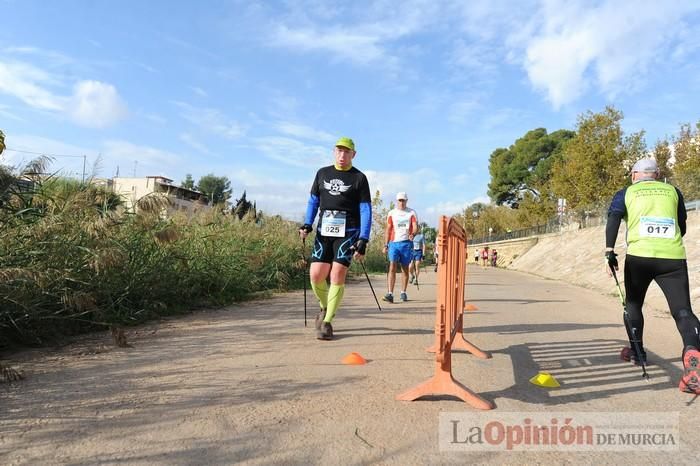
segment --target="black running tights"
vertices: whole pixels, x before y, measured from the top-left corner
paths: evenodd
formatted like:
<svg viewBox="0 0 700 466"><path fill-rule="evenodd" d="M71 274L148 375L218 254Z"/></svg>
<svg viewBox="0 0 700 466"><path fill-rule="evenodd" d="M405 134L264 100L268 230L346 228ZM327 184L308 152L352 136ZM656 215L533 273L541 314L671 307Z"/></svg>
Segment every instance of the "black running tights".
<svg viewBox="0 0 700 466"><path fill-rule="evenodd" d="M636 329L640 347L644 347L642 338L644 323L642 308L647 290L652 280L656 281L666 298L671 312L683 341L684 348L690 346L700 347L698 332L700 324L691 309L687 263L685 259L671 259L649 258L627 255L624 270L627 309L629 318L628 335L631 343L633 337L630 333L631 329Z"/></svg>

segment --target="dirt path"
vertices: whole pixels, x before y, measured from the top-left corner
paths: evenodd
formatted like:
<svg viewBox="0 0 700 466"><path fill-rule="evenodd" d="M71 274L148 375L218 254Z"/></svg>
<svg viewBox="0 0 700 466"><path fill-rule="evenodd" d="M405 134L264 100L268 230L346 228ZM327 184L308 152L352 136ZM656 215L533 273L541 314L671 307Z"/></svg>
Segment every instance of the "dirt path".
<svg viewBox="0 0 700 466"><path fill-rule="evenodd" d="M409 303L389 305L379 313L366 282L360 280L347 287L344 305L334 323L338 339L332 342L316 341L313 335L313 306L309 307L309 327L304 329L302 292L135 328L127 335L134 348L119 349L105 346L107 335L97 335L57 352L33 351L11 356L29 375L21 384L0 386L0 464L290 464L329 464L546 463L645 464L696 463L700 427L699 405L686 405L693 398L678 391L680 340L672 320L659 314L647 317L647 342L652 382L642 382L638 368L618 360L624 334L619 303L612 297L516 271L470 269L467 298L480 309L465 316L467 337L494 357L482 361L464 352L453 356L453 376L497 405L497 411L539 412L543 410L581 412L600 411L620 413L646 411L680 412L682 449L674 453L441 452L438 447L438 417L441 412L474 412L462 402L446 399L411 402L395 402L394 396L432 376L435 357L423 350L433 342L435 273L424 274L420 290L409 288ZM541 368L551 369L563 387L550 391L527 383ZM365 366L340 365L341 358L354 350L371 361ZM372 279L379 294L383 289L383 276Z"/></svg>

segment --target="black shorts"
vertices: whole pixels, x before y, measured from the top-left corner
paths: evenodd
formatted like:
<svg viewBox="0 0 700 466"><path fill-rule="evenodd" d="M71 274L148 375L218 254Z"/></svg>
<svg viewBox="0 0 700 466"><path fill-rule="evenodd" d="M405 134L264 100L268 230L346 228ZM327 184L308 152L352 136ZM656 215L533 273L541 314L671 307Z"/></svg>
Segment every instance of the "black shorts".
<svg viewBox="0 0 700 466"><path fill-rule="evenodd" d="M626 299L628 311L634 313L641 313L642 306L649 286L652 280L655 281L666 297L671 313L684 309L690 311L691 307L687 263L686 259L671 259L649 258L627 255L625 261L624 275L625 279Z"/></svg>
<svg viewBox="0 0 700 466"><path fill-rule="evenodd" d="M349 267L354 253L350 248L359 239L359 231L347 232L345 237L328 237L320 235L317 230L311 257L311 262L331 263L336 262Z"/></svg>

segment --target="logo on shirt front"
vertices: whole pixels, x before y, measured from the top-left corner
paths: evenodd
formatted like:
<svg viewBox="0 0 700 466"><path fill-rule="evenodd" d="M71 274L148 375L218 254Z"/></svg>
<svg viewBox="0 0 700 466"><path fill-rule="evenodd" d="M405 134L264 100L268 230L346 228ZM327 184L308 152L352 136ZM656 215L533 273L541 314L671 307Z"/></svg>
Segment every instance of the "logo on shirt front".
<svg viewBox="0 0 700 466"><path fill-rule="evenodd" d="M333 179L328 182L324 180L323 183L325 189L332 195L339 195L347 191L350 187L350 185L345 185L343 181L339 179Z"/></svg>

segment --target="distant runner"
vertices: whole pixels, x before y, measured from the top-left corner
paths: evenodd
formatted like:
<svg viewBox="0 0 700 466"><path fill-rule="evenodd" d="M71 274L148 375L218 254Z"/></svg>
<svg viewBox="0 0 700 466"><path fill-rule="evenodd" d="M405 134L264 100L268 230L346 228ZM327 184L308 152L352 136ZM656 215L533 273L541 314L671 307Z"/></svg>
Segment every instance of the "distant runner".
<svg viewBox="0 0 700 466"><path fill-rule="evenodd" d="M419 224L417 227L417 234L413 238L412 261L410 265L411 271L410 283L418 283L421 262L425 256L425 238L421 230Z"/></svg>
<svg viewBox="0 0 700 466"><path fill-rule="evenodd" d="M489 250L488 246L487 246L483 248L481 252L482 264L482 268L486 268L489 255Z"/></svg>
<svg viewBox="0 0 700 466"><path fill-rule="evenodd" d="M401 301L407 301L407 288L409 277L409 265L412 259L412 241L417 228L417 217L415 211L407 207L408 198L405 192L398 192L396 198L398 207L391 210L388 215L386 228L384 253L388 254L390 265L388 276L388 291L383 300L391 303L395 302L393 293L396 277L397 264L400 264L403 273L402 288L400 296Z"/></svg>

